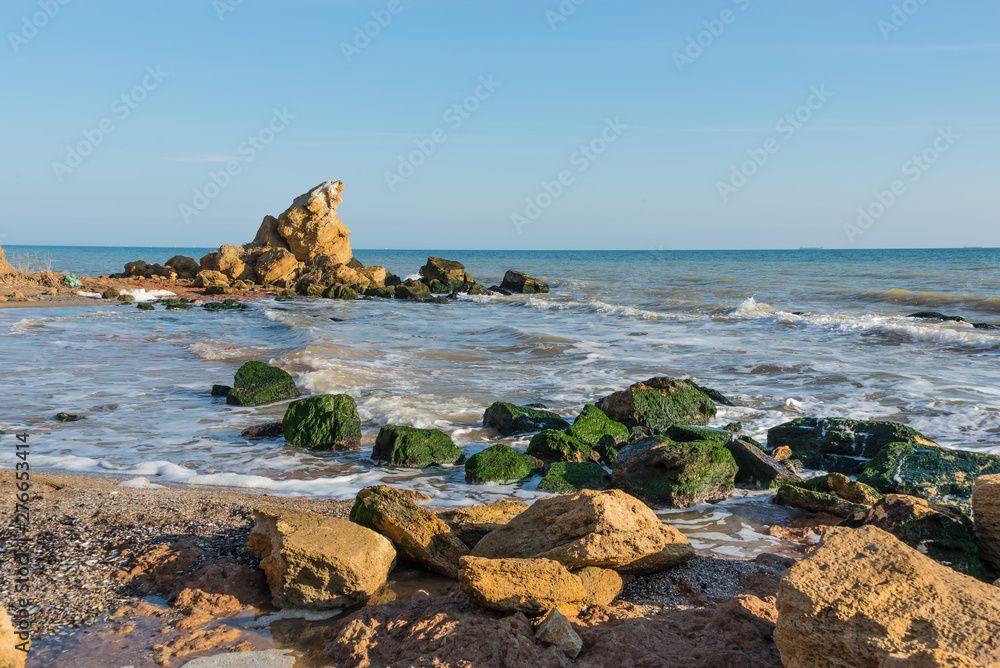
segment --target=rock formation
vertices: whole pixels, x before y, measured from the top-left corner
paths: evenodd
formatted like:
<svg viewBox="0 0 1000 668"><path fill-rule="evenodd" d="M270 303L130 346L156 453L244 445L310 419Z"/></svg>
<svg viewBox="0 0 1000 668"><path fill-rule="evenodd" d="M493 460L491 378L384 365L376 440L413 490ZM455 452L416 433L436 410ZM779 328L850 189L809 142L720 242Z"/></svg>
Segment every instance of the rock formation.
<svg viewBox="0 0 1000 668"><path fill-rule="evenodd" d="M2 248L0 248L0 276L16 275L18 272L7 262L5 258L5 254Z"/></svg>

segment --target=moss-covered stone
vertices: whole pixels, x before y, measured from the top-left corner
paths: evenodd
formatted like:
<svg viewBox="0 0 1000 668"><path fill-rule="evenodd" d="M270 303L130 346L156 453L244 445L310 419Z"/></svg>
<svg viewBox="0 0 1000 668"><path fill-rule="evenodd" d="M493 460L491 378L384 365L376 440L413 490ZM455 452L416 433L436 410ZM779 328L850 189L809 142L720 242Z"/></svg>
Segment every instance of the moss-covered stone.
<svg viewBox="0 0 1000 668"><path fill-rule="evenodd" d="M211 395L214 397L226 397L232 389L230 386L226 385L218 384L214 384L211 390Z"/></svg>
<svg viewBox="0 0 1000 668"><path fill-rule="evenodd" d="M470 285L468 289L467 294L471 296L484 296L492 294L492 291L484 286L477 283L473 283L475 284Z"/></svg>
<svg viewBox="0 0 1000 668"><path fill-rule="evenodd" d="M730 441L734 437L729 431L697 425L685 424L672 424L666 431L666 435L672 440L678 442L684 442L705 441L723 445Z"/></svg>
<svg viewBox="0 0 1000 668"><path fill-rule="evenodd" d="M419 301L427 301L431 299L432 295L427 285L421 282L409 280L395 287L395 297L398 299L405 299Z"/></svg>
<svg viewBox="0 0 1000 668"><path fill-rule="evenodd" d="M735 404L719 391L715 389L700 385L692 379L687 379L692 385L711 398L717 404L728 406L735 406Z"/></svg>
<svg viewBox="0 0 1000 668"><path fill-rule="evenodd" d="M250 307L249 306L234 299L227 299L220 302L210 302L203 304L203 309L210 311L233 310L244 310Z"/></svg>
<svg viewBox="0 0 1000 668"><path fill-rule="evenodd" d="M110 287L102 293L102 298L108 300L116 300L120 295L120 291L113 287Z"/></svg>
<svg viewBox="0 0 1000 668"><path fill-rule="evenodd" d="M858 512L866 513L868 506L852 503L834 494L810 489L795 485L784 485L778 488L777 495L779 500L793 507L816 513L828 513L838 517L847 518Z"/></svg>
<svg viewBox="0 0 1000 668"><path fill-rule="evenodd" d="M841 472L850 474L859 472L865 463L858 458L867 459L875 457L884 446L891 443L902 442L936 445L918 431L906 425L884 421L863 421L840 418L801 418L774 427L768 431L768 446L772 449L782 446L788 446L797 458L801 459L807 467Z"/></svg>
<svg viewBox="0 0 1000 668"><path fill-rule="evenodd" d="M204 294L209 296L216 295L225 295L232 294L234 290L230 285L223 283L214 283L205 287Z"/></svg>
<svg viewBox="0 0 1000 668"><path fill-rule="evenodd" d="M256 406L295 398L299 396L299 392L292 377L282 369L256 361L251 361L244 364L236 373L233 388L227 395L227 403L231 405L246 406Z"/></svg>
<svg viewBox="0 0 1000 668"><path fill-rule="evenodd" d="M547 461L579 462L592 461L600 457L589 446L569 436L563 432L550 429L546 429L533 436L525 453Z"/></svg>
<svg viewBox="0 0 1000 668"><path fill-rule="evenodd" d="M797 481L798 477L794 472L752 443L748 443L744 438L726 440L722 444L732 455L737 466L736 482L753 486L759 489L769 489L784 483Z"/></svg>
<svg viewBox="0 0 1000 668"><path fill-rule="evenodd" d="M307 397L293 402L287 408L282 421L282 430L286 440L294 446L316 450L359 450L361 437L360 420L354 399L344 394Z"/></svg>
<svg viewBox="0 0 1000 668"><path fill-rule="evenodd" d="M343 285L334 285L325 290L322 294L325 298L350 301L358 300L358 292L351 287Z"/></svg>
<svg viewBox="0 0 1000 668"><path fill-rule="evenodd" d="M422 468L433 465L452 464L462 461L465 456L446 433L435 429L421 429L404 426L387 425L382 427L377 437L372 456L374 461L385 461L396 466L408 468Z"/></svg>
<svg viewBox="0 0 1000 668"><path fill-rule="evenodd" d="M633 385L626 389L607 396L598 401L596 405L610 418L630 428L639 427L663 430L676 423L704 425L716 414L715 404L710 398L689 382L667 377L656 377Z"/></svg>
<svg viewBox="0 0 1000 668"><path fill-rule="evenodd" d="M128 294L121 294L115 299L119 302L126 304L135 303L135 296Z"/></svg>
<svg viewBox="0 0 1000 668"><path fill-rule="evenodd" d="M872 487L863 483L854 481L842 474L832 473L827 475L796 481L791 484L800 488L838 496L850 502L866 506L870 506L882 498L883 494Z"/></svg>
<svg viewBox="0 0 1000 668"><path fill-rule="evenodd" d="M390 287L370 287L364 291L365 297L385 299L391 299L394 295L394 289Z"/></svg>
<svg viewBox="0 0 1000 668"><path fill-rule="evenodd" d="M575 493L584 489L601 490L607 489L610 483L610 477L603 467L593 462L555 462L550 467L547 473L538 485L538 489L560 494Z"/></svg>
<svg viewBox="0 0 1000 668"><path fill-rule="evenodd" d="M156 310L152 303L145 302L140 302L136 304L138 310Z"/></svg>
<svg viewBox="0 0 1000 668"><path fill-rule="evenodd" d="M296 293L292 290L286 290L288 289L282 291L279 295L275 297L275 301L291 301L295 299Z"/></svg>
<svg viewBox="0 0 1000 668"><path fill-rule="evenodd" d="M496 402L486 409L483 418L484 427L493 428L503 436L539 431L543 429L565 429L570 426L568 422L555 413L530 406L519 406L506 402Z"/></svg>
<svg viewBox="0 0 1000 668"><path fill-rule="evenodd" d="M163 299L156 301L168 310L185 310L193 308L192 304L189 300L182 298L178 299Z"/></svg>
<svg viewBox="0 0 1000 668"><path fill-rule="evenodd" d="M956 450L945 449L934 445L925 445L914 443L892 443L885 446L866 466L859 480L883 492L907 494L924 498L935 502L958 505L967 510L971 507L971 497L974 479L981 475L1000 473L1000 456Z"/></svg>
<svg viewBox="0 0 1000 668"><path fill-rule="evenodd" d="M680 507L689 507L705 501L726 499L732 492L737 468L732 456L724 446L705 441L681 443L672 441L664 436L652 436L627 446L620 451L613 467L612 485L651 503Z"/></svg>
<svg viewBox="0 0 1000 668"><path fill-rule="evenodd" d="M535 474L537 468L528 457L508 445L500 443L489 447L469 457L465 464L466 476L466 481L470 483L507 483L514 482L528 478Z"/></svg>
<svg viewBox="0 0 1000 668"><path fill-rule="evenodd" d="M600 456L600 460L605 466L612 467L617 458L620 447L617 444L613 445L600 443L593 447L594 451Z"/></svg>
<svg viewBox="0 0 1000 668"><path fill-rule="evenodd" d="M598 408L594 405L586 405L571 426L565 431L568 436L590 446L595 446L604 439L610 437L614 443L621 443L629 440L630 430L624 425L609 418Z"/></svg>

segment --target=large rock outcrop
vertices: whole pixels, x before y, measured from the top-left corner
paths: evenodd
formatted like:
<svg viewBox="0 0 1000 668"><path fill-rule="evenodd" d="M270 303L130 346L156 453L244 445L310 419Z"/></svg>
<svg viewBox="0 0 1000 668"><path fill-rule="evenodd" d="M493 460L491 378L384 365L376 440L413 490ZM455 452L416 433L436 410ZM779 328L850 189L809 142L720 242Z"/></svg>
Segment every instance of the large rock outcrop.
<svg viewBox="0 0 1000 668"><path fill-rule="evenodd" d="M276 219L269 217L264 219L255 239L255 245L283 247L291 251L298 261L309 265L316 256L327 255L342 264L348 264L353 257L349 239L350 231L338 220L337 209L343 200L341 194L345 184L341 181L326 181L300 196Z"/></svg>
<svg viewBox="0 0 1000 668"><path fill-rule="evenodd" d="M879 528L868 526L857 529L828 528L818 548L808 557L790 568L781 582L778 597L778 618L774 639L786 668L825 668L866 667L877 668L888 665L935 665L915 663L891 663L895 657L909 657L930 650L968 658L978 665L995 665L1000 625L1000 599L997 588L961 574L926 557Z"/></svg>

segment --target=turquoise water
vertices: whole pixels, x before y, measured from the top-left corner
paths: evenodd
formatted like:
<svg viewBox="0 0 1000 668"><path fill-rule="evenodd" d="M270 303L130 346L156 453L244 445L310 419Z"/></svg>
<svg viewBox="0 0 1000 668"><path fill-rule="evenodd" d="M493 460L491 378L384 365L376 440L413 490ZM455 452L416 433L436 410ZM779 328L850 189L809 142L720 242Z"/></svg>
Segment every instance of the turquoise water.
<svg viewBox="0 0 1000 668"><path fill-rule="evenodd" d="M763 440L769 427L802 415L880 418L909 423L943 445L1000 454L1000 332L904 317L916 310L937 310L1000 325L1000 252L996 249L877 251L661 251L603 252L355 251L363 264L383 264L399 276L414 275L430 254L461 261L482 284L495 284L510 267L549 280L553 292L539 296L477 297L442 305L389 301L267 301L241 313L144 311L100 304L69 308L0 309L0 352L5 390L0 396L0 429L30 431L37 466L90 473L113 472L189 484L243 487L274 493L350 498L360 487L382 481L416 487L432 495L437 505L455 505L510 496L536 497L535 485L479 487L466 484L461 466L409 471L374 466L367 458L376 432L386 423L442 428L470 455L497 440L480 426L483 411L492 401L542 402L569 418L599 397L655 375L692 377L729 395L738 406L720 409L716 422L742 421L751 435ZM238 435L246 426L280 418L284 407L233 408L206 395L212 383L230 381L238 366L249 359L268 360L292 372L304 393L348 393L358 401L366 444L358 454L305 453L275 442L249 442ZM753 496L682 512L664 512L702 548L744 554L770 546L764 519L773 507ZM126 260L165 261L176 249L50 249L54 267L83 274L119 271ZM87 415L84 421L63 424L52 419L59 410ZM520 448L527 438L506 439Z"/></svg>

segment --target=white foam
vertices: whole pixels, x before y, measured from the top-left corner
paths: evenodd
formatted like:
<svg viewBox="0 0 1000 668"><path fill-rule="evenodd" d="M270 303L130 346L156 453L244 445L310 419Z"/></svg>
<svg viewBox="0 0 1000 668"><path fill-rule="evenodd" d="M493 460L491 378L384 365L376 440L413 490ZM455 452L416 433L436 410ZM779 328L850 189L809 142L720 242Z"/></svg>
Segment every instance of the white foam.
<svg viewBox="0 0 1000 668"><path fill-rule="evenodd" d="M128 289L120 291L120 294L132 296L137 302L146 302L162 298L176 297L176 293L165 290L154 290L148 291L144 289Z"/></svg>
<svg viewBox="0 0 1000 668"><path fill-rule="evenodd" d="M101 299L104 297L99 293L83 291L76 291L75 295L88 298L97 299Z"/></svg>

